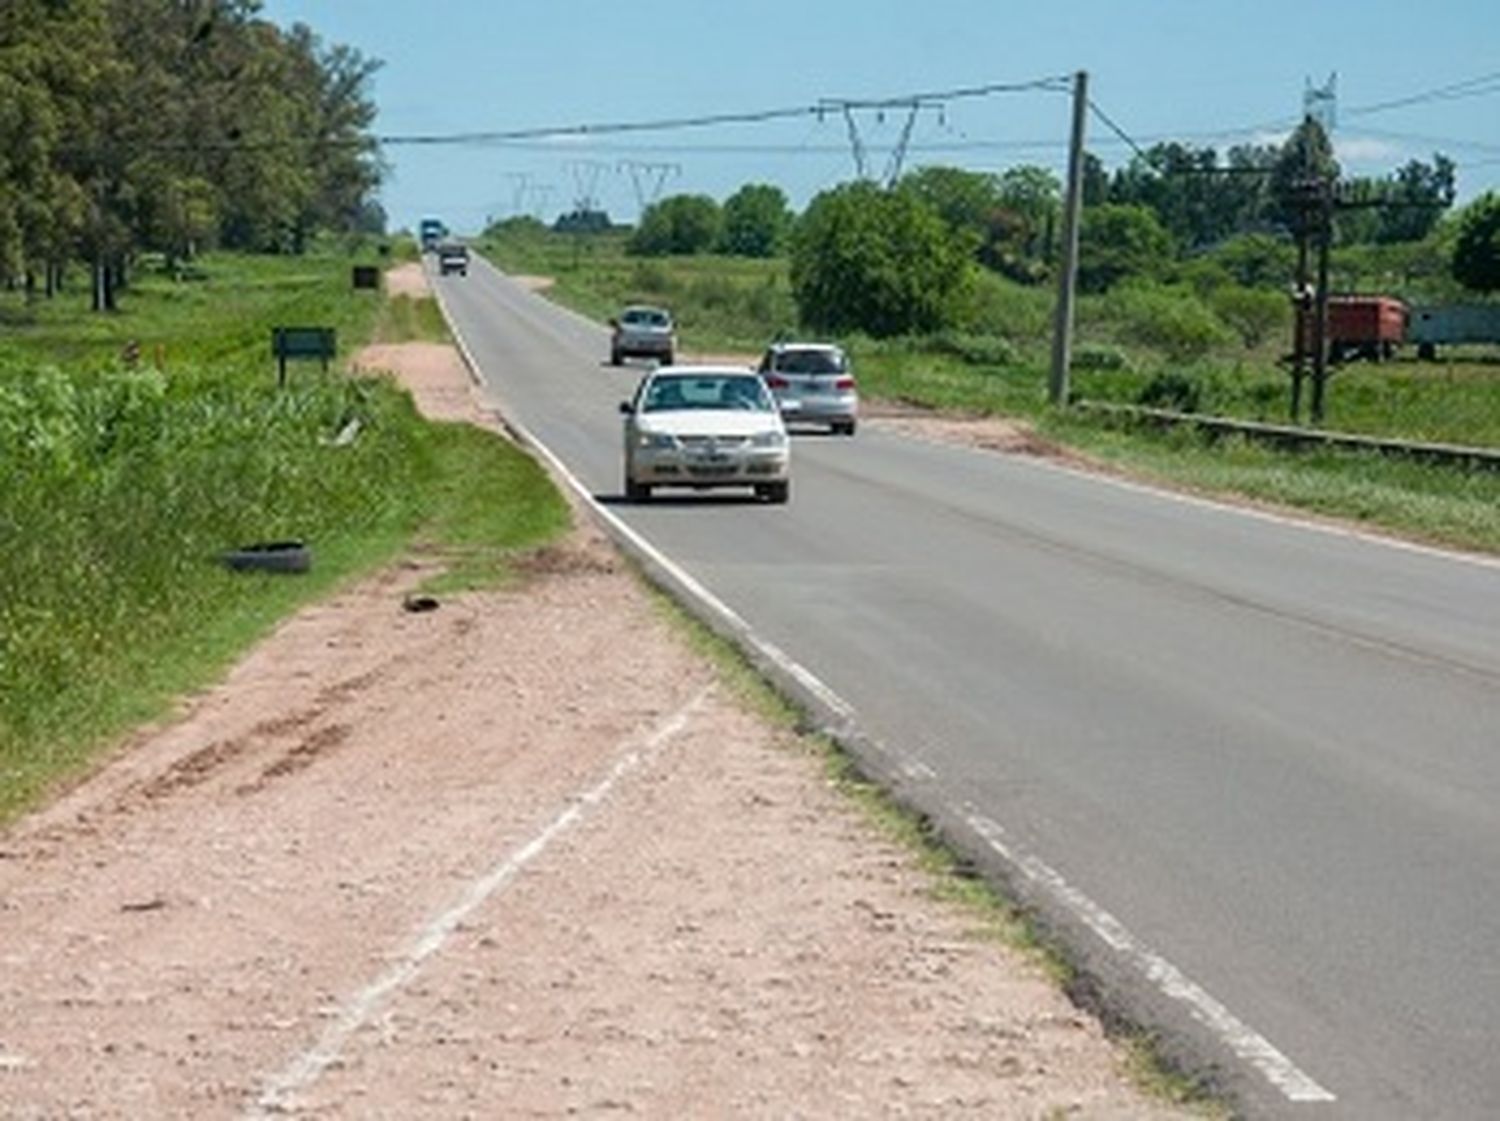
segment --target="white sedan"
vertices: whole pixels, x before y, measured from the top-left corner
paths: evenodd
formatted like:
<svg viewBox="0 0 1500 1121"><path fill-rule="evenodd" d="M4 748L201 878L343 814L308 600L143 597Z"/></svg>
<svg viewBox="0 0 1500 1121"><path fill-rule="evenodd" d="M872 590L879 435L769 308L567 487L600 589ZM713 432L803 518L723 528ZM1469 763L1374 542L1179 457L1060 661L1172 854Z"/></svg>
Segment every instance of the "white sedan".
<svg viewBox="0 0 1500 1121"><path fill-rule="evenodd" d="M626 497L632 501L648 501L655 486L676 486L700 489L729 486L751 487L758 498L774 503L786 503L790 492L790 450L787 434L776 404L759 375L742 367L661 367L642 379L632 400L619 406L625 417L624 473Z"/></svg>

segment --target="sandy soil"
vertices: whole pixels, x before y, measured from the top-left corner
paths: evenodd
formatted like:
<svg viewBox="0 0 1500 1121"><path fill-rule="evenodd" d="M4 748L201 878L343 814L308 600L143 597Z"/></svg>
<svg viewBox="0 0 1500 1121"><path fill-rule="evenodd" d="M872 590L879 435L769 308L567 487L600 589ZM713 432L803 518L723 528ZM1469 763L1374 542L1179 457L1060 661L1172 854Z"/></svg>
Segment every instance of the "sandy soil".
<svg viewBox="0 0 1500 1121"><path fill-rule="evenodd" d="M385 284L387 292L391 297L404 296L415 298L430 297L432 292L421 262L414 261L404 263L385 271Z"/></svg>
<svg viewBox="0 0 1500 1121"><path fill-rule="evenodd" d="M572 1116L1122 1118L1169 1117L1126 1084L1118 1051L1023 958L975 936L973 916L930 898L926 878L826 783L816 758L730 697L598 536L585 529L531 561L522 587L448 600L421 614L402 609L427 567L410 560L295 617L171 723L137 735L94 778L0 836L0 1118L230 1117L491 1118ZM365 354L363 366L396 370L434 414L494 424L470 396L464 369L446 348L410 344Z"/></svg>

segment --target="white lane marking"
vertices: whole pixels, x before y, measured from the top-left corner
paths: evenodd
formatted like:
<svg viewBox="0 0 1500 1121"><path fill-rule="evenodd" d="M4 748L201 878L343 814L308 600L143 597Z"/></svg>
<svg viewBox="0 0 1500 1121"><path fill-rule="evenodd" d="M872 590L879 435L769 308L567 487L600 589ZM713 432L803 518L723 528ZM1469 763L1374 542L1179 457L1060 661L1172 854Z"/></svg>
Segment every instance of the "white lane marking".
<svg viewBox="0 0 1500 1121"><path fill-rule="evenodd" d="M964 819L1001 858L1062 903L1096 935L1169 998L1184 1003L1195 1020L1209 1028L1235 1054L1255 1067L1292 1103L1335 1102L1336 1096L1312 1079L1264 1037L1233 1015L1225 1006L1159 954L1146 947L1119 920L1070 883L1061 874L1040 859L1005 840L1003 827L979 813L967 812Z"/></svg>
<svg viewBox="0 0 1500 1121"><path fill-rule="evenodd" d="M296 1111L295 1095L309 1087L338 1060L351 1037L364 1026L385 999L406 985L430 958L442 948L464 920L505 886L516 874L606 798L621 779L644 762L681 731L713 687L708 685L673 715L656 727L639 746L626 752L597 784L575 796L571 804L525 844L509 853L480 878L472 882L457 903L425 923L413 943L388 970L353 997L312 1047L298 1056L266 1086L244 1115L247 1119L260 1119Z"/></svg>
<svg viewBox="0 0 1500 1121"><path fill-rule="evenodd" d="M1061 906L1069 911L1168 997L1183 1002L1195 1019L1210 1029L1230 1051L1254 1066L1282 1094L1295 1103L1333 1102L1337 1097L1302 1071L1268 1040L1238 1019L1223 1005L1164 958L1142 945L1119 921L1037 857L1019 851L1003 840L1003 829L992 820L966 810L960 815L1002 859L1040 886ZM677 580L704 605L728 621L747 643L827 703L846 729L855 727L855 710L818 677L773 644L760 638L736 612L609 510L605 509L551 450L523 426L515 425L521 436L581 498L588 507ZM454 335L478 382L487 385L479 373L479 366L450 317ZM1141 487L1146 492L1182 497Z"/></svg>

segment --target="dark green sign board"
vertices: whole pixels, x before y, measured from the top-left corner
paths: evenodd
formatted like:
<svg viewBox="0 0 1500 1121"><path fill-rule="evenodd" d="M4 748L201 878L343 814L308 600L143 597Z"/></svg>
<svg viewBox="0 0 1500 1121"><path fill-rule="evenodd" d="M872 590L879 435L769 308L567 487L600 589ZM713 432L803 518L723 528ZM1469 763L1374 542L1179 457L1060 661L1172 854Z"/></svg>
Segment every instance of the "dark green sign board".
<svg viewBox="0 0 1500 1121"><path fill-rule="evenodd" d="M286 364L289 359L321 359L325 372L336 353L336 333L333 328L319 327L273 327L272 352L278 363L278 383L284 386L286 379Z"/></svg>

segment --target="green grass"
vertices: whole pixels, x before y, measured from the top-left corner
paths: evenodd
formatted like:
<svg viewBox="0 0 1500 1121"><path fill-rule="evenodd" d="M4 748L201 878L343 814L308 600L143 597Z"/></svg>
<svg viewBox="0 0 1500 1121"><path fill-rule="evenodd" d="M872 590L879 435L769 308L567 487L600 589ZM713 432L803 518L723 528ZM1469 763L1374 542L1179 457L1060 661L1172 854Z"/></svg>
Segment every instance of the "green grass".
<svg viewBox="0 0 1500 1121"><path fill-rule="evenodd" d="M446 343L452 341L449 329L436 300L431 297L415 297L400 295L383 301L374 327L373 340L378 343L427 342Z"/></svg>
<svg viewBox="0 0 1500 1121"><path fill-rule="evenodd" d="M130 288L117 315L93 316L76 294L15 311L0 359L0 586L8 590L0 605L0 822L13 816L79 769L113 736L164 713L174 698L217 677L236 655L294 608L396 556L416 540L454 566L460 586L504 580L513 551L545 541L568 523L565 503L533 461L493 434L423 421L389 380L325 374L314 364L298 365L286 390L277 390L268 339L277 322L337 326L343 351L367 338L377 318L394 320L377 295L349 289L349 257L330 253L298 259L208 258L203 282L144 277ZM314 571L300 578L230 573L217 560L222 551L251 541L303 539L314 548ZM116 358L120 339L143 339L144 369L123 370ZM358 430L352 442L333 437ZM157 369L155 343L166 359Z"/></svg>
<svg viewBox="0 0 1500 1121"><path fill-rule="evenodd" d="M623 234L515 236L483 241L475 247L508 273L550 276L555 282L545 295L602 323L630 302L662 305L672 309L678 325L681 349L690 354L722 351L758 353L778 331L793 329L796 320L785 259L763 260L718 256L639 258L625 255Z"/></svg>

